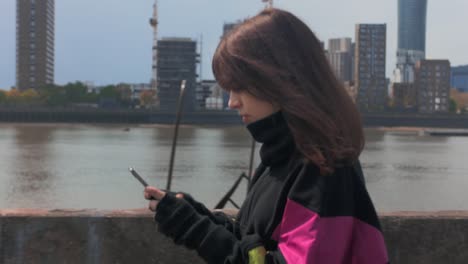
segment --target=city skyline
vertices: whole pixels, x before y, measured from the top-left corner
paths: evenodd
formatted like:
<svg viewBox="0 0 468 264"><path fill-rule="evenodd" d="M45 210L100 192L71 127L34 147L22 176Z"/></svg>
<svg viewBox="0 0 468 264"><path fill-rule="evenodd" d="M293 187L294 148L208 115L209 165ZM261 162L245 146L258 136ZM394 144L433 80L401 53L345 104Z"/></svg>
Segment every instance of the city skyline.
<svg viewBox="0 0 468 264"><path fill-rule="evenodd" d="M56 2L55 81L59 84L76 81L92 81L98 85L123 82L132 83L149 82L151 77L151 63L152 29L147 23L152 14L152 1L124 3L107 0L97 1L84 0L77 2ZM354 1L332 0L326 2L314 2L303 0L291 2L277 0L274 6L290 11L306 22L322 41L327 43L330 38L350 37L354 40L354 26L359 23L387 23L387 49L386 76L392 78L391 73L395 66L397 43L397 2L385 3L369 0ZM222 34L222 27L225 22L233 22L258 13L264 5L261 1L191 1L187 0L173 1L159 1L160 18L159 37L189 37L198 40L203 33L203 52L202 57L203 71L203 79L212 79L211 58ZM468 53L458 47L468 46L468 36L457 33L458 25L462 25L464 19L463 10L468 10L468 2L463 0L452 0L449 5L440 1L428 1L426 57L430 59L449 59L453 66L468 64ZM0 32L2 39L0 46L0 88L7 89L15 85L15 26L16 0L0 2ZM215 13L213 10L226 10ZM200 10L197 14L192 10Z"/></svg>

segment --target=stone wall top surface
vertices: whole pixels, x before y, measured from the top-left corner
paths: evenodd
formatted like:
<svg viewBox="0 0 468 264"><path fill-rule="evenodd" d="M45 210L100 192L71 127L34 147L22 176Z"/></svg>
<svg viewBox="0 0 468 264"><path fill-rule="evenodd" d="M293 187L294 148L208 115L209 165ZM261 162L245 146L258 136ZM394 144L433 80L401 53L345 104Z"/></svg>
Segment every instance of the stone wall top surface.
<svg viewBox="0 0 468 264"><path fill-rule="evenodd" d="M154 214L146 208L125 209L117 210L78 209L38 209L20 208L18 209L0 209L0 217L20 217L24 216L37 217L62 217L75 216L98 217L149 217ZM406 211L384 212L379 212L379 217L390 217L413 218L455 218L468 219L468 211L459 211L453 210L451 211ZM236 209L224 209L223 211L230 215L235 214Z"/></svg>

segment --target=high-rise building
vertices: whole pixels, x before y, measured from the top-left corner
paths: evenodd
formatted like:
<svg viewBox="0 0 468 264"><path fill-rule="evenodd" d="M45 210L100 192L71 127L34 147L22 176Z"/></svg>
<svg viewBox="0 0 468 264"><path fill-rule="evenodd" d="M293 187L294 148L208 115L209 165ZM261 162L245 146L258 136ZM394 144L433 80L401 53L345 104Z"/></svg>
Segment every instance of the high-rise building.
<svg viewBox="0 0 468 264"><path fill-rule="evenodd" d="M202 80L199 84L197 94L197 101L199 104L200 109L207 110L220 110L224 109L223 104L223 97L222 97L225 93L219 85L215 80Z"/></svg>
<svg viewBox="0 0 468 264"><path fill-rule="evenodd" d="M54 83L54 18L55 14L54 8L55 4L54 0L17 0L16 33L16 84L19 89L23 90L31 88L36 89L48 84Z"/></svg>
<svg viewBox="0 0 468 264"><path fill-rule="evenodd" d="M225 36L237 26L241 24L242 22L243 21L239 20L238 21L230 23L224 23L223 28L223 33L222 37L224 37Z"/></svg>
<svg viewBox="0 0 468 264"><path fill-rule="evenodd" d="M417 50L425 52L426 26L427 0L398 0L398 48L408 50Z"/></svg>
<svg viewBox="0 0 468 264"><path fill-rule="evenodd" d="M224 23L223 28L223 35L220 37L223 38L231 31L236 27L242 23L244 22L242 20L238 20L238 21L231 23ZM229 99L229 95L224 89L222 92L223 105L222 109L229 109L228 104Z"/></svg>
<svg viewBox="0 0 468 264"><path fill-rule="evenodd" d="M356 103L357 93L357 88L354 83L353 81L347 81L343 83L345 89L348 94L351 98L354 103Z"/></svg>
<svg viewBox="0 0 468 264"><path fill-rule="evenodd" d="M425 51L427 4L427 0L398 0L398 37L397 64L394 73L394 81L401 83L414 82L414 67L416 62L425 58Z"/></svg>
<svg viewBox="0 0 468 264"><path fill-rule="evenodd" d="M328 48L330 52L349 51L351 50L352 44L351 38L337 38L333 39L329 39Z"/></svg>
<svg viewBox="0 0 468 264"><path fill-rule="evenodd" d="M383 110L386 104L387 96L387 83L385 75L386 51L386 24L356 24L355 69L355 84L357 88L357 104L361 111L376 111Z"/></svg>
<svg viewBox="0 0 468 264"><path fill-rule="evenodd" d="M160 110L163 111L175 112L177 108L177 104L181 89L180 89L182 80L186 80L184 101L183 102L185 111L191 111L195 110L196 103L195 92L198 76L196 72L197 66L199 62L199 55L197 52L197 42L189 38L164 38L158 41L158 53L157 51L158 61L157 67L158 75L158 94L160 105Z"/></svg>
<svg viewBox="0 0 468 264"><path fill-rule="evenodd" d="M206 109L206 99L210 97L211 97L213 88L215 86L217 86L217 82L214 80L203 80L197 84L196 92L196 96L197 108L200 109Z"/></svg>
<svg viewBox="0 0 468 264"><path fill-rule="evenodd" d="M352 70L353 56L354 50L352 49L353 45L350 38L340 38L336 39L330 39L329 42L328 51L327 55L331 66L339 80L343 82L348 82L352 80Z"/></svg>
<svg viewBox="0 0 468 264"><path fill-rule="evenodd" d="M415 70L415 83L417 88L418 104L419 112L424 113L448 112L449 108L450 82L451 71L450 62L447 60L421 60L416 63Z"/></svg>
<svg viewBox="0 0 468 264"><path fill-rule="evenodd" d="M325 52L325 43L322 41L320 41L320 45Z"/></svg>
<svg viewBox="0 0 468 264"><path fill-rule="evenodd" d="M462 66L452 67L451 80L451 86L462 92L468 92L468 65L466 65Z"/></svg>
<svg viewBox="0 0 468 264"><path fill-rule="evenodd" d="M417 111L417 91L415 83L392 83L392 89L391 93L392 101L392 105L395 110L404 111Z"/></svg>

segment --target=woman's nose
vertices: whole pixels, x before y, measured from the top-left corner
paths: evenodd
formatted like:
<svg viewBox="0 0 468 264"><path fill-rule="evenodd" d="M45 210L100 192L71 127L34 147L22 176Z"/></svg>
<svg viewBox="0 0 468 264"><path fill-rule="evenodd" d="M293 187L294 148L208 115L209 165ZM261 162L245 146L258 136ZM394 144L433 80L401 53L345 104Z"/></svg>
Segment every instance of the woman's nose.
<svg viewBox="0 0 468 264"><path fill-rule="evenodd" d="M238 109L240 106L240 102L238 98L232 93L234 92L230 92L229 100L228 103L228 107L232 109Z"/></svg>

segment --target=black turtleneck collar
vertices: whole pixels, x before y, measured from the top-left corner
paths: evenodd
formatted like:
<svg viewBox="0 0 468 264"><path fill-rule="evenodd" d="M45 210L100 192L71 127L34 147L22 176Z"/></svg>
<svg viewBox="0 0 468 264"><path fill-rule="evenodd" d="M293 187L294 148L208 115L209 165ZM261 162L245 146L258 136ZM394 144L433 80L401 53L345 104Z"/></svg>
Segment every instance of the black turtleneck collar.
<svg viewBox="0 0 468 264"><path fill-rule="evenodd" d="M279 111L263 119L259 120L247 125L247 128L256 141L263 144L260 150L260 155L262 162L265 166L271 166L288 159L293 154L295 147L294 141L288 126L281 111Z"/></svg>

